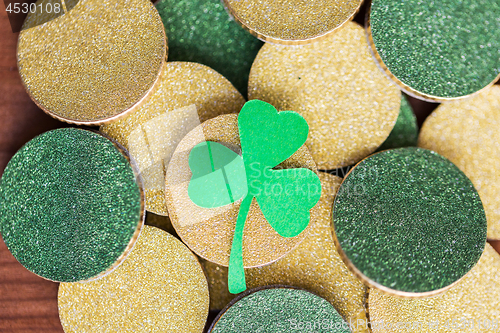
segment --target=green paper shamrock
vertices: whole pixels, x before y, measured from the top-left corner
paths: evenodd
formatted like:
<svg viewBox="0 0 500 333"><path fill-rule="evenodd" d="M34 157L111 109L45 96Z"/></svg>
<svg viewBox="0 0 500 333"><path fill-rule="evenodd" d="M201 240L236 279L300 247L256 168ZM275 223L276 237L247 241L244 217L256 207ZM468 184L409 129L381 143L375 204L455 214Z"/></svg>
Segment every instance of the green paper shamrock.
<svg viewBox="0 0 500 333"><path fill-rule="evenodd" d="M300 234L309 224L310 215L309 211L319 200L321 193L321 186L318 176L312 171L306 168L286 169L273 169L291 156L305 143L308 133L308 124L298 113L291 111L278 112L271 104L258 100L252 100L245 104L237 118L242 150L242 157L217 142L202 142L193 148L189 156L189 164L192 176L188 189L189 198L197 205L206 208L220 207L234 202L242 198L234 233L229 263L229 274L228 279L229 291L234 294L244 291L246 287L244 272L242 246L244 226L253 198L255 198L266 220L281 237L294 237Z"/></svg>
<svg viewBox="0 0 500 333"><path fill-rule="evenodd" d="M242 157L237 154L228 148L216 142L207 142L205 141L195 146L192 150L189 156L189 164L192 171L192 176L188 188L188 194L191 200L200 207L207 208L214 208L223 206L232 203L245 196L248 192L244 163ZM205 195L210 192L212 195Z"/></svg>

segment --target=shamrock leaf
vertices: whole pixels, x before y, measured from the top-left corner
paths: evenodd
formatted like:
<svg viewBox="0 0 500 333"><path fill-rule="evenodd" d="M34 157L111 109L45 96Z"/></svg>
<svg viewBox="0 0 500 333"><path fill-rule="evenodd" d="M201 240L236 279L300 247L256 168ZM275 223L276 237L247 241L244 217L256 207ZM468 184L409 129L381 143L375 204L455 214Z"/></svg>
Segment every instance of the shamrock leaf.
<svg viewBox="0 0 500 333"><path fill-rule="evenodd" d="M306 141L308 134L308 125L304 118L297 113L292 111L283 111L278 113L276 109L270 104L259 100L252 100L245 104L239 114L238 119L238 125L244 162L247 169L247 174L252 171L261 170L266 167L273 168L288 158L300 148Z"/></svg>
<svg viewBox="0 0 500 333"><path fill-rule="evenodd" d="M228 148L216 142L202 142L194 147L191 152L189 158L189 165L192 173L192 177L188 187L188 194L191 200L197 205L204 208L214 208L223 206L234 202L245 196L248 190L244 166L242 158L237 154Z"/></svg>
<svg viewBox="0 0 500 333"><path fill-rule="evenodd" d="M259 193L255 195L258 204L263 214L268 222L279 235L283 237L294 237L300 234L308 225L310 216L309 211L318 201L321 190L321 185L317 176L313 171L303 168L298 169L268 170Z"/></svg>
<svg viewBox="0 0 500 333"><path fill-rule="evenodd" d="M200 143L190 152L189 163L193 176L189 185L188 192L192 201L201 207L214 208L234 202L242 198L234 232L229 262L228 284L230 293L238 293L246 290L242 250L244 225L253 199L255 198L266 219L276 232L283 237L296 237L307 227L310 217L309 210L318 202L321 192L321 185L318 177L313 171L303 168L279 170L272 169L291 156L305 143L308 133L308 125L300 115L291 111L278 112L272 105L258 100L246 102L238 117L238 125L242 150L242 157L219 144L212 142ZM211 199L207 193L214 194Z"/></svg>

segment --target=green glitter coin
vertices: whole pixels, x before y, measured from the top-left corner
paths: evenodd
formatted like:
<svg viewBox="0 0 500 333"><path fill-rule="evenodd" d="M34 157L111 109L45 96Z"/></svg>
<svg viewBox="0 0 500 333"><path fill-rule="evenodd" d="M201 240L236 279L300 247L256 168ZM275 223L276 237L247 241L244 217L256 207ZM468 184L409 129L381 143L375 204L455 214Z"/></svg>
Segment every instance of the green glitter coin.
<svg viewBox="0 0 500 333"><path fill-rule="evenodd" d="M419 0L373 0L369 20L373 49L393 78L407 90L418 98L437 100L444 100L467 96L475 93L493 83L500 73L500 2L496 0L443 0L439 1Z"/></svg>
<svg viewBox="0 0 500 333"><path fill-rule="evenodd" d="M384 151L371 156L359 163L345 178L335 200L333 214L334 228L340 253L349 268L366 284L389 293L405 297L422 297L436 294L450 287L467 273L479 260L486 242L486 217L480 198L471 181L450 161L432 151L411 147Z"/></svg>
<svg viewBox="0 0 500 333"><path fill-rule="evenodd" d="M210 67L224 76L246 97L248 79L251 65L263 43L246 31L228 15L221 0L161 0L155 5L162 19L168 39L169 48L168 53L169 61L182 61L197 62Z"/></svg>
<svg viewBox="0 0 500 333"><path fill-rule="evenodd" d="M241 295L230 303L219 315L214 321L209 331L211 333L278 333L301 332L313 332L317 333L326 332L344 333L351 332L348 325L329 302L322 298L307 291L288 287L269 287L265 289L255 289Z"/></svg>
<svg viewBox="0 0 500 333"><path fill-rule="evenodd" d="M111 141L96 133L74 128L65 128L47 132L35 138L23 146L9 162L1 179L0 188L0 231L7 246L16 259L29 270L46 279L62 282L76 282L98 277L116 267L131 248L140 231L143 213L140 190L130 163Z"/></svg>
<svg viewBox="0 0 500 333"><path fill-rule="evenodd" d="M402 94L401 99L401 105L399 114L395 124L391 132L388 137L378 149L379 151L396 148L417 146L418 138L418 130L417 121L412 109L406 97Z"/></svg>

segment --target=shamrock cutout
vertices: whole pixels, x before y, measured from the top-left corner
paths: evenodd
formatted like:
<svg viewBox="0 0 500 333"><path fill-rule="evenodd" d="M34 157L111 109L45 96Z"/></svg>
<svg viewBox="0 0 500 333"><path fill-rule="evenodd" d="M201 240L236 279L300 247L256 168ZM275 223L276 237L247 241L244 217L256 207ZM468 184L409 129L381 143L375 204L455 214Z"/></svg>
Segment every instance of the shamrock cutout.
<svg viewBox="0 0 500 333"><path fill-rule="evenodd" d="M251 100L244 105L238 116L238 125L242 151L242 156L216 142L202 142L193 148L189 156L189 164L192 176L188 189L189 198L197 205L204 208L220 207L234 202L243 198L238 214L230 253L228 283L230 292L234 294L246 290L242 250L244 225L253 199L255 198L266 220L281 237L294 237L300 234L309 224L310 215L309 210L319 201L321 186L318 176L312 171L306 168L286 169L273 169L290 157L305 143L308 133L308 124L298 113L291 111L278 112L271 104L258 100Z"/></svg>

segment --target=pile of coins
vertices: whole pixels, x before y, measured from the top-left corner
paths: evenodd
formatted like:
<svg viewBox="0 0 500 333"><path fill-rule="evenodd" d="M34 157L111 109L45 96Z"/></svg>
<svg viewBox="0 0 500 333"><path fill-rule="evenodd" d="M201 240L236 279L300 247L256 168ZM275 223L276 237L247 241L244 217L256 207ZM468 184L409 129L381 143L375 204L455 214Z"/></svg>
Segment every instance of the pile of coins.
<svg viewBox="0 0 500 333"><path fill-rule="evenodd" d="M233 0L105 0L38 0L35 4L63 3L61 15L30 11L19 35L17 58L20 77L29 96L47 114L71 126L43 133L25 144L9 161L0 181L0 233L10 252L26 269L46 280L59 282L58 307L64 332L436 332L498 332L500 328L500 256L486 240L500 240L500 87L494 84L500 76L500 3L494 0L432 1L373 0L363 5L361 0L261 1ZM440 103L420 128L409 100ZM351 20L365 16L365 27Z"/></svg>

